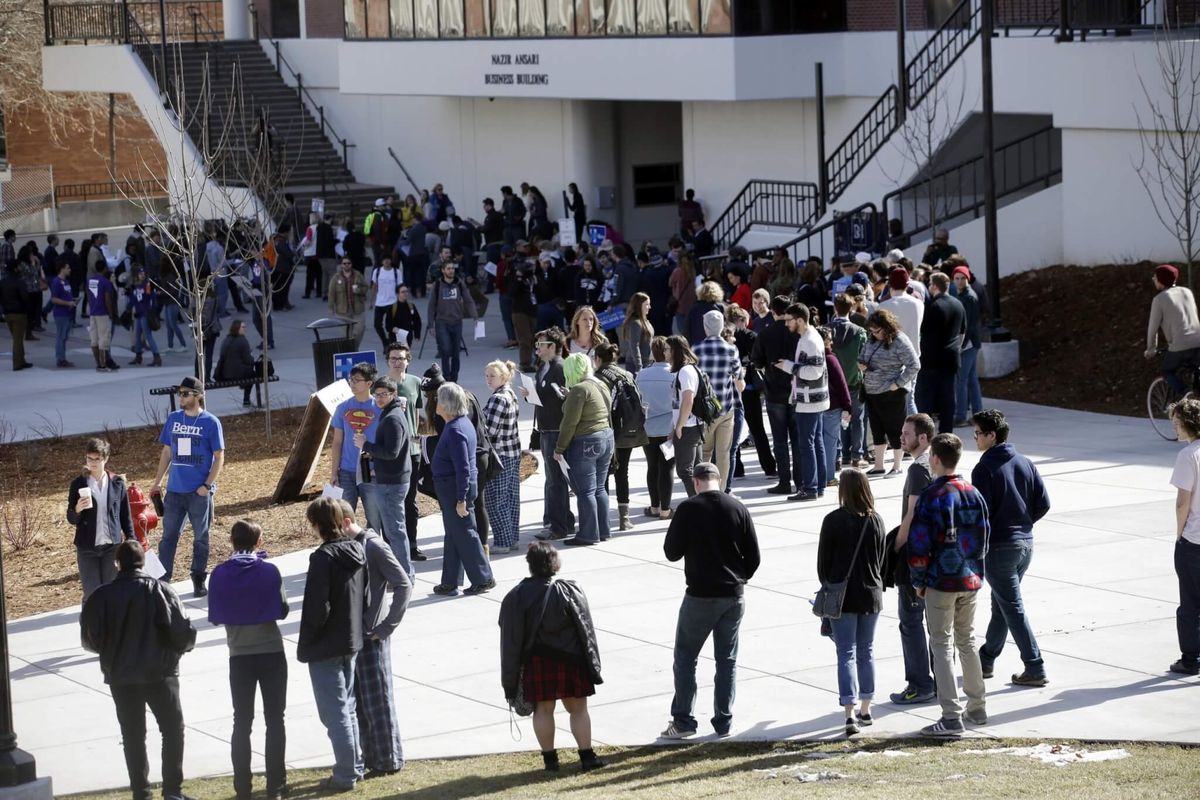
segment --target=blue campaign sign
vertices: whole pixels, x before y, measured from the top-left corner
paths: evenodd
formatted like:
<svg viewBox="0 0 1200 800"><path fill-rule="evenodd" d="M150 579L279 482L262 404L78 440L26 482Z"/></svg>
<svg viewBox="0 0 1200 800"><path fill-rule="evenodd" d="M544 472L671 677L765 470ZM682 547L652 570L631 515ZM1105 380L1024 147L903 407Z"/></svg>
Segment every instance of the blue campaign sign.
<svg viewBox="0 0 1200 800"><path fill-rule="evenodd" d="M588 240L591 245L597 247L601 246L606 238L608 229L606 225L587 225Z"/></svg>
<svg viewBox="0 0 1200 800"><path fill-rule="evenodd" d="M611 330L620 326L624 321L624 312L620 309L613 309L601 313L597 315L598 322L602 330Z"/></svg>
<svg viewBox="0 0 1200 800"><path fill-rule="evenodd" d="M364 362L377 366L377 359L375 351L361 351L363 352L339 353L333 356L334 372L335 380L348 379L352 368L355 364Z"/></svg>

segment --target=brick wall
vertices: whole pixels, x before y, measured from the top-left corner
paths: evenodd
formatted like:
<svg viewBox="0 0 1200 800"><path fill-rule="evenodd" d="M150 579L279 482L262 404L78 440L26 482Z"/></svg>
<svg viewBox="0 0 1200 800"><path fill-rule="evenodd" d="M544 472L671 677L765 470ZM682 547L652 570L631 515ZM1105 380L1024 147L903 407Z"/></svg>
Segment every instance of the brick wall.
<svg viewBox="0 0 1200 800"><path fill-rule="evenodd" d="M897 30L896 0L847 0L847 26L849 31L866 31ZM926 0L905 0L906 24L909 30L925 29L926 25Z"/></svg>
<svg viewBox="0 0 1200 800"><path fill-rule="evenodd" d="M53 165L56 185L110 181L108 158L109 152L106 97L102 95L102 102L92 124L80 125L84 130L59 130L56 142L44 115L27 111L17 111L5 116L9 162L15 165ZM152 129L128 96L118 94L116 106L116 172L118 178L132 180L165 179L166 170L165 155Z"/></svg>
<svg viewBox="0 0 1200 800"><path fill-rule="evenodd" d="M343 0L306 0L305 6L306 22L306 32L308 38L343 38L344 31L343 24Z"/></svg>

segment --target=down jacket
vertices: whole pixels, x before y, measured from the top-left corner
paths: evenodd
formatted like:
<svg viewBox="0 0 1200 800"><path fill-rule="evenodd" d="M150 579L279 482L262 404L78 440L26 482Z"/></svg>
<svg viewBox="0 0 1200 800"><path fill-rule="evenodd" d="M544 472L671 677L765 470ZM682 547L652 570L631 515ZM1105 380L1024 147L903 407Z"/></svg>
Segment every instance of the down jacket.
<svg viewBox="0 0 1200 800"><path fill-rule="evenodd" d="M530 655L537 655L584 666L594 684L602 684L601 664L592 620L586 596L574 581L554 579L540 626L532 638L532 645L528 653L523 652L530 628L536 624L550 579L530 576L522 581L508 593L501 606L499 621L501 632L501 680L506 699L516 697L520 670Z"/></svg>

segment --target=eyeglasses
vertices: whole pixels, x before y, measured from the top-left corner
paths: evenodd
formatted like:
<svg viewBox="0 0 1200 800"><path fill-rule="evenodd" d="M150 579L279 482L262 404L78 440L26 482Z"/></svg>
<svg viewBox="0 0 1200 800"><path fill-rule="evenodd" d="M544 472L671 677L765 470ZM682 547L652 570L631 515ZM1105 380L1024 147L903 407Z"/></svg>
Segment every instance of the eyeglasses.
<svg viewBox="0 0 1200 800"><path fill-rule="evenodd" d="M349 377L349 382L354 383L366 383L370 382L367 379L357 375L353 375Z"/></svg>
<svg viewBox="0 0 1200 800"><path fill-rule="evenodd" d="M553 343L544 341L535 343L535 346L540 347L548 347L553 346Z"/></svg>
<svg viewBox="0 0 1200 800"><path fill-rule="evenodd" d="M389 362L407 362L411 359L406 356L390 356L388 359Z"/></svg>
<svg viewBox="0 0 1200 800"><path fill-rule="evenodd" d="M89 455L91 454L85 456L85 460L89 463L102 463L107 460L106 457L98 455Z"/></svg>
<svg viewBox="0 0 1200 800"><path fill-rule="evenodd" d="M374 393L373 395L376 399L381 400L385 400L391 398L394 394L393 392L381 390Z"/></svg>
<svg viewBox="0 0 1200 800"><path fill-rule="evenodd" d="M974 430L972 435L976 438L987 435L987 433L980 430Z"/></svg>
<svg viewBox="0 0 1200 800"><path fill-rule="evenodd" d="M186 397L197 396L201 393L189 390L181 389L177 392L180 397Z"/></svg>

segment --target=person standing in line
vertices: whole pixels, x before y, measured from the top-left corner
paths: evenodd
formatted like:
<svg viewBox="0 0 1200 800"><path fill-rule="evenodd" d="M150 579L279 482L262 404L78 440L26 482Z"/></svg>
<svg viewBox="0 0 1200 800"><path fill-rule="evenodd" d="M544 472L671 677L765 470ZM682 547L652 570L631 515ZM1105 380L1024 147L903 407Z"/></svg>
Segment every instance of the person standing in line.
<svg viewBox="0 0 1200 800"><path fill-rule="evenodd" d="M821 434L823 443L827 481L826 488L838 486L839 465L846 461L844 454L839 459L839 450L844 427L849 425L852 412L852 402L850 396L850 390L838 359L832 348L832 334L830 328L824 327L817 329L825 348L826 367L830 400L830 407L821 415Z"/></svg>
<svg viewBox="0 0 1200 800"><path fill-rule="evenodd" d="M307 664L318 714L330 740L335 761L331 775L320 782L319 790L329 792L349 792L364 775L355 697L355 663L363 645L363 627L366 584L366 556L361 544L344 535L338 501L323 497L311 502L306 509L306 521L321 540L321 545L311 553L306 577L296 656L299 662Z"/></svg>
<svg viewBox="0 0 1200 800"><path fill-rule="evenodd" d="M348 324L356 348L360 345L364 330L364 321L365 301L368 291L367 283L362 274L354 269L352 260L348 257L342 257L340 269L327 285L328 304L331 315L335 318Z"/></svg>
<svg viewBox="0 0 1200 800"><path fill-rule="evenodd" d="M948 433L953 431L957 377L961 362L961 348L966 329L966 314L961 302L948 293L950 278L940 271L930 277L930 299L926 305L920 333L918 350L921 367L917 379L917 405L920 411L937 413L939 432Z"/></svg>
<svg viewBox="0 0 1200 800"><path fill-rule="evenodd" d="M974 645L973 634L977 595L981 587L990 534L987 505L978 491L955 472L961 456L962 442L953 434L940 433L930 443L930 467L935 479L922 493L915 507L908 544L911 581L917 595L925 600L932 661L942 718L921 730L921 735L956 739L964 734L963 720L978 725L986 724L985 688L979 654ZM967 702L965 712L960 702L952 659L957 650Z"/></svg>
<svg viewBox="0 0 1200 800"><path fill-rule="evenodd" d="M909 339L900 329L896 318L884 308L872 313L865 325L869 338L859 357L859 364L863 377L862 387L874 445L873 467L866 474L895 476L901 473L902 452L899 435L905 418L906 396L912 389L919 375L920 362ZM892 450L892 467L889 472L884 466L885 453L889 446Z"/></svg>
<svg viewBox="0 0 1200 800"><path fill-rule="evenodd" d="M366 592L363 603L363 644L355 663L355 703L365 780L390 775L404 768L404 759L396 706L391 655L391 638L406 612L412 590L412 583L401 562L397 560L393 547L389 547L374 530L361 528L356 521L353 509L342 499L335 502L341 518L343 538L358 542L362 546L366 559L365 580Z"/></svg>
<svg viewBox="0 0 1200 800"><path fill-rule="evenodd" d="M110 452L110 445L105 439L93 438L86 443L84 471L70 483L66 516L68 523L75 525L75 544L82 591L84 601L99 586L112 582L118 574L113 552L120 542L134 537L131 514L126 485L123 476L107 471L106 467Z"/></svg>
<svg viewBox="0 0 1200 800"><path fill-rule="evenodd" d="M248 520L238 520L231 527L232 556L212 571L208 604L208 620L215 625L224 625L229 653L229 679L233 710L231 745L234 790L237 800L249 800L252 795L251 749L250 736L254 719L256 691L261 693L266 732L265 743L266 779L268 800L283 800L288 792L285 758L286 732L284 717L286 706L288 666L278 621L286 617L290 610L279 568L265 559L260 525Z"/></svg>
<svg viewBox="0 0 1200 800"><path fill-rule="evenodd" d="M697 360L684 336L674 335L667 339L671 372L675 375L672 390L672 442L674 451L676 472L690 498L695 494L693 475L695 466L699 463L704 434L704 424L694 415L693 411L701 381L701 374L697 365Z"/></svg>
<svg viewBox="0 0 1200 800"><path fill-rule="evenodd" d="M365 473L359 490L366 490L364 496L367 516L372 528L381 534L391 548L397 560L410 579L415 580L415 572L410 557L410 547L405 528L406 523L404 504L412 478L411 449L412 432L394 381L386 377L374 379L371 389L378 412L374 442L368 442L363 431L355 431L353 443L364 455L364 470L371 470L370 481Z"/></svg>
<svg viewBox="0 0 1200 800"><path fill-rule="evenodd" d="M338 405L331 418L331 469L330 484L342 490L341 498L347 500L355 510L360 496L359 484L363 479L361 472L361 448L354 446L354 435L362 431L367 442L374 442L380 413L372 397L372 385L377 376L374 365L367 362L360 362L352 367L347 380L353 395ZM362 494L365 515L370 501L366 494Z"/></svg>
<svg viewBox="0 0 1200 800"><path fill-rule="evenodd" d="M889 696L892 702L899 705L912 705L932 702L937 698L925 628L925 602L913 589L909 572L907 543L909 538L915 507L921 493L933 480L929 462L929 443L936 434L936 428L929 415L918 413L907 418L902 426L900 442L905 452L912 457L902 492L902 520L892 547L896 555L893 576L897 591L899 630L901 638L906 684L904 689Z"/></svg>
<svg viewBox="0 0 1200 800"><path fill-rule="evenodd" d="M478 321L480 317L476 304L464 281L456 275L457 266L449 255L449 248L442 247L441 279L429 285L430 295L425 323L435 331L443 374L448 382L457 382L461 361L461 351L463 343L463 321L468 316Z"/></svg>
<svg viewBox="0 0 1200 800"><path fill-rule="evenodd" d="M697 658L711 634L716 665L712 725L718 737L731 734L739 628L744 614L744 586L753 576L760 563L759 545L750 512L741 502L723 493L723 478L712 462L701 462L693 470L694 487L690 497L680 504L670 523L664 542L665 557L672 562L683 560L687 589L679 611L674 645L672 718L660 738L681 739L695 735L698 726L694 714Z"/></svg>
<svg viewBox="0 0 1200 800"><path fill-rule="evenodd" d="M863 328L850 321L848 316L853 305L845 294L840 294L833 299L834 313L830 320L833 350L842 369L851 397L851 414L850 425L843 430L841 446L842 462L844 466L858 467L867 453L865 437L865 403L863 399L863 371L860 365L860 356L867 343L867 333Z"/></svg>
<svg viewBox="0 0 1200 800"><path fill-rule="evenodd" d="M407 372L412 357L409 343L394 342L386 347L388 377L395 382L401 405L407 417L412 437L410 443L410 453L412 466L408 492L405 497L405 529L408 536L411 562L426 561L427 557L417 546L417 535L419 515L416 501L421 452L418 430L421 399L421 379Z"/></svg>
<svg viewBox="0 0 1200 800"><path fill-rule="evenodd" d="M382 264L373 268L370 288L374 311L374 329L381 341L381 347L386 348L394 340L393 327L393 307L397 304L399 280L397 270L393 268L392 255L385 253L382 257Z"/></svg>
<svg viewBox="0 0 1200 800"><path fill-rule="evenodd" d="M554 451L555 462L566 462L569 467L569 480L575 492L579 517L579 530L576 536L564 541L567 546L587 546L606 541L610 535L608 516L609 500L606 481L615 448L611 420L611 393L603 381L595 377L591 358L581 353L573 353L562 363L567 393L563 401L562 420ZM562 468L559 464L550 465L548 469ZM610 358L615 354L609 349Z"/></svg>
<svg viewBox="0 0 1200 800"><path fill-rule="evenodd" d="M713 392L720 404L721 414L712 423L705 426L701 458L715 462L722 477L730 475L731 447L734 441L734 421L740 402L740 394L745 385L739 356L736 347L725 341L722 335L725 326L724 315L721 311L713 310L705 313L703 317L703 326L706 337L694 347L698 369L708 377Z"/></svg>
<svg viewBox="0 0 1200 800"><path fill-rule="evenodd" d="M839 701L845 712L845 728L847 736L857 734L860 728L874 724L870 709L875 689L875 668L873 652L876 625L882 606L882 570L885 548L884 522L877 512L868 478L859 470L849 468L842 471L838 487L839 508L826 515L821 526L817 558L817 576L823 585L845 581L846 587L840 618L830 620L833 638L836 645ZM860 704L859 710L853 709L856 699Z"/></svg>
<svg viewBox="0 0 1200 800"><path fill-rule="evenodd" d="M971 274L967 266L954 267L952 278L954 295L964 307L966 328L962 343L960 368L957 379L955 427L969 426L972 414L983 410L983 402L977 367L977 361L982 342L980 326L981 320L981 303L979 297L970 284Z"/></svg>
<svg viewBox="0 0 1200 800"><path fill-rule="evenodd" d="M70 262L61 259L57 264L57 273L50 285L50 301L56 334L55 345L56 365L60 368L75 366L66 357L66 349L75 312L76 299L70 283Z"/></svg>
<svg viewBox="0 0 1200 800"><path fill-rule="evenodd" d="M0 264L0 270L3 274L0 278L0 307L12 338L12 357L13 371L19 371L34 366L26 360L25 351L26 334L29 323L27 311L26 294L19 273L18 263L14 261L4 265Z"/></svg>
<svg viewBox="0 0 1200 800"><path fill-rule="evenodd" d="M184 722L179 693L179 659L195 646L196 632L185 613L177 595L167 582L156 580L142 571L146 560L140 542L129 539L116 547L117 576L112 582L98 587L84 602L80 617L82 648L98 654L100 666L116 710L133 800L152 800L146 745L146 706L153 712L162 736L162 792L164 800L185 800L182 790L184 745Z"/></svg>
<svg viewBox="0 0 1200 800"><path fill-rule="evenodd" d="M992 677L993 667L1011 633L1024 663L1023 672L1012 675L1012 685L1043 687L1047 682L1043 658L1037 643L1022 594L1021 583L1031 561L1033 552L1033 525L1048 513L1050 504L1048 493L1037 468L1008 442L1009 426L1001 411L989 408L973 416L975 444L983 454L971 474L972 484L983 498L988 510L991 533L985 564L985 575L991 590L991 615L984 644L978 653L984 678Z"/></svg>
<svg viewBox="0 0 1200 800"><path fill-rule="evenodd" d="M153 356L151 366L162 367L163 363L150 324L150 312L159 303L157 290L151 282L144 268L136 267L131 278L128 293L133 319L133 345L134 357L129 365L142 365L144 349L148 348Z"/></svg>
<svg viewBox="0 0 1200 800"><path fill-rule="evenodd" d="M97 263L95 272L89 276L87 285L90 322L90 336L92 352L96 361L98 372L107 372L114 368L115 364L109 354L109 350L112 336L113 320L117 315L117 297L115 288L108 277L109 269L106 263L102 260Z"/></svg>
<svg viewBox="0 0 1200 800"><path fill-rule="evenodd" d="M1175 506L1176 532L1174 563L1179 585L1180 602L1176 612L1177 634L1181 657L1167 668L1172 673L1186 675L1200 675L1200 401L1189 397L1171 407L1170 417L1180 438L1186 445L1177 456L1170 483L1177 491Z"/></svg>
<svg viewBox="0 0 1200 800"><path fill-rule="evenodd" d="M643 448L647 466L646 483L651 505L642 512L649 518L670 519L673 476L673 458L668 458L661 448L670 440L672 432L672 400L674 380L668 361L669 348L666 337L656 335L651 341L651 362L637 373L636 382L646 408L645 430L647 441Z"/></svg>
<svg viewBox="0 0 1200 800"><path fill-rule="evenodd" d="M322 299L328 300L328 289L335 274L338 256L336 249L338 244L336 235L328 217L324 218L317 216L314 221L315 241L314 253L320 269L320 286L324 293Z"/></svg>
<svg viewBox="0 0 1200 800"><path fill-rule="evenodd" d="M179 384L180 409L168 416L158 441L163 445L151 494L162 493L169 468L170 473L164 498L163 534L159 550L159 557L166 571L161 580L169 583L173 575L175 553L186 517L192 524L193 542L191 573L195 597L204 597L207 593L205 586L209 553L209 533L213 512L213 499L224 460L223 430L220 419L203 409L204 384L198 379L188 375Z"/></svg>
<svg viewBox="0 0 1200 800"><path fill-rule="evenodd" d="M798 337L794 357L775 362L774 367L792 375L793 424L797 430L798 454L793 454L797 492L787 498L793 502L815 501L823 495L828 481L822 433L822 415L830 408L829 383L824 341L809 320L809 311L806 306L796 303L788 307L785 316L787 327Z"/></svg>
<svg viewBox="0 0 1200 800"><path fill-rule="evenodd" d="M535 388L541 405L535 406L535 425L538 432L543 463L547 465L544 489L544 506L543 529L535 536L541 540L565 540L575 529L575 517L571 509L567 479L560 469L551 466L562 422L562 410L566 389L563 367L564 332L555 326L537 333L535 337L535 353L541 364L535 376ZM529 390L522 388L523 397L528 398Z"/></svg>
<svg viewBox="0 0 1200 800"><path fill-rule="evenodd" d="M763 378L760 370L755 367L752 361L752 354L758 336L750 327L750 314L735 305L727 310L727 325L732 325L734 342L743 372L745 386L741 391L739 405L741 420L735 419L735 428L740 429L739 423L744 423L748 428L757 453L759 466L764 476L773 477L777 476L777 466L763 422L762 398ZM731 477L736 478L744 477L744 465L740 453L739 435L735 435L731 444Z"/></svg>
<svg viewBox="0 0 1200 800"><path fill-rule="evenodd" d="M520 444L518 427L519 407L510 384L518 368L513 362L494 360L487 365L484 375L486 383L491 392L482 408L482 420L484 432L493 446L501 462L501 473L499 477L488 482L484 487L485 499L489 520L495 531L495 541L491 553L507 553L516 551L519 538L520 494Z"/></svg>
<svg viewBox="0 0 1200 800"><path fill-rule="evenodd" d="M637 407L644 414L644 399L639 396L635 376L617 366L618 345L602 341L596 348L592 361L595 377L608 388L611 399L609 405L609 424L613 429L614 453L612 459L614 467L607 473L598 477L606 482L609 475L615 478L618 507L618 531L632 530L633 524L629 516L630 506L629 464L633 449L646 445L647 437L643 423L632 410ZM649 342L647 341L647 357L649 354Z"/></svg>
<svg viewBox="0 0 1200 800"><path fill-rule="evenodd" d="M786 323L786 312L791 303L788 297L780 295L771 299L770 306L773 323L761 331L755 342L751 355L752 362L763 376L766 411L770 427L778 479L777 485L766 489L769 495L792 495L792 480L794 476L797 489L801 488L801 471L799 465L799 432L794 423L795 411L791 401L792 387L791 375L785 371L776 369L772 366L781 360L791 360L794 356L799 338Z"/></svg>
<svg viewBox="0 0 1200 800"><path fill-rule="evenodd" d="M546 772L559 772L560 766L554 743L555 732L554 715L556 701L561 700L570 717L570 728L578 747L581 773L606 766L594 753L591 738L591 721L586 699L595 693L595 685L602 683L600 660L594 627L586 596L574 581L554 578L561 566L558 552L551 542L533 542L525 556L530 575L510 590L502 603L499 618L501 646L501 684L511 706L521 689L527 701L535 704L532 721Z"/></svg>

